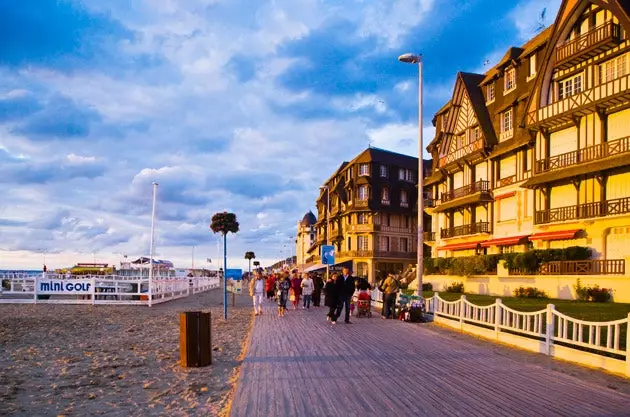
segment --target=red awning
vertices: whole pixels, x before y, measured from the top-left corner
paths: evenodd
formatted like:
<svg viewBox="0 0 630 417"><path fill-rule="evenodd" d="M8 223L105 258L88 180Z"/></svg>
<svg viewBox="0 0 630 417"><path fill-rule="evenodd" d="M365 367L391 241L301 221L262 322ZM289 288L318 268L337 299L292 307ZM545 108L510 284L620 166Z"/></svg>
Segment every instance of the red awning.
<svg viewBox="0 0 630 417"><path fill-rule="evenodd" d="M449 250L453 251L456 250L473 249L477 247L477 245L481 242L469 242L465 243L453 244L443 246L437 249L440 250L446 251Z"/></svg>
<svg viewBox="0 0 630 417"><path fill-rule="evenodd" d="M512 197L516 195L516 191L511 191L513 192L510 192L494 196L494 199L497 200L503 199Z"/></svg>
<svg viewBox="0 0 630 417"><path fill-rule="evenodd" d="M518 244L521 240L526 238L530 235L523 235L519 236L509 237L498 238L486 241L480 244L482 247L497 246L506 246Z"/></svg>
<svg viewBox="0 0 630 417"><path fill-rule="evenodd" d="M530 236L528 239L532 241L537 240L559 240L574 239L577 232L581 231L581 229L571 229L573 230L558 231L537 233Z"/></svg>

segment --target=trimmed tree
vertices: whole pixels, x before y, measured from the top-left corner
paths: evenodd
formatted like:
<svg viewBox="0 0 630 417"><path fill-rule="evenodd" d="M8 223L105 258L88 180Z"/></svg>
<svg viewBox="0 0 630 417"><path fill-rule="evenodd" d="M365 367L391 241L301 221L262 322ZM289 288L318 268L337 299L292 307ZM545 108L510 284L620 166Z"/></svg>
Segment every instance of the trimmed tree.
<svg viewBox="0 0 630 417"><path fill-rule="evenodd" d="M224 277L223 282L224 298L223 302L224 308L224 319L227 319L227 280L225 274L227 270L227 233L237 233L239 230L239 225L235 213L221 212L213 215L211 220L210 229L215 233L220 233L223 235L224 245L223 244L224 252Z"/></svg>
<svg viewBox="0 0 630 417"><path fill-rule="evenodd" d="M252 251L247 251L245 254L244 258L248 260L249 264L248 269L248 274L251 274L251 263L252 259L255 259L255 253Z"/></svg>

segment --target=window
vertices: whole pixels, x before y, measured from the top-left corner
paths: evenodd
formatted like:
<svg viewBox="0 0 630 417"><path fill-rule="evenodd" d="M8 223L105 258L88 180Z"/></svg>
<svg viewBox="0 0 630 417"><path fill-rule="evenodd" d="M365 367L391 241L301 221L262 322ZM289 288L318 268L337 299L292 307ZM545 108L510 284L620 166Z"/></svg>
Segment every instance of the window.
<svg viewBox="0 0 630 417"><path fill-rule="evenodd" d="M387 178L389 175L389 171L387 166L382 164L380 166L380 177Z"/></svg>
<svg viewBox="0 0 630 417"><path fill-rule="evenodd" d="M351 237L348 237L347 242L347 250L350 251L352 250L352 242Z"/></svg>
<svg viewBox="0 0 630 417"><path fill-rule="evenodd" d="M358 224L368 224L368 221L367 214L363 213L359 213L358 216Z"/></svg>
<svg viewBox="0 0 630 417"><path fill-rule="evenodd" d="M510 108L501 114L501 133L511 132L513 127L513 109Z"/></svg>
<svg viewBox="0 0 630 417"><path fill-rule="evenodd" d="M499 246L500 252L502 254L510 253L514 253L515 248L514 245L509 245L511 246Z"/></svg>
<svg viewBox="0 0 630 417"><path fill-rule="evenodd" d="M348 200L349 203L351 203L353 198L353 191L351 188L347 190Z"/></svg>
<svg viewBox="0 0 630 417"><path fill-rule="evenodd" d="M404 219L404 223L403 223L405 228L409 228L410 227L409 224L409 216L404 216L403 219Z"/></svg>
<svg viewBox="0 0 630 417"><path fill-rule="evenodd" d="M509 92L513 90L516 86L516 76L515 69L511 68L505 72L504 85L504 94Z"/></svg>
<svg viewBox="0 0 630 417"><path fill-rule="evenodd" d="M399 170L399 174L398 179L401 180L405 180L405 169L401 168Z"/></svg>
<svg viewBox="0 0 630 417"><path fill-rule="evenodd" d="M358 236L357 239L357 250L368 250L368 236Z"/></svg>
<svg viewBox="0 0 630 417"><path fill-rule="evenodd" d="M391 204L390 203L390 195L388 186L381 189L381 203L387 205Z"/></svg>
<svg viewBox="0 0 630 417"><path fill-rule="evenodd" d="M494 102L495 98L495 87L494 83L492 83L487 86L487 102Z"/></svg>
<svg viewBox="0 0 630 417"><path fill-rule="evenodd" d="M628 70L628 54L625 54L612 59L607 61L600 65L599 69L600 73L600 83L605 83L626 75Z"/></svg>
<svg viewBox="0 0 630 417"><path fill-rule="evenodd" d="M558 99L561 100L568 97L578 94L582 91L582 73L558 82Z"/></svg>
<svg viewBox="0 0 630 417"><path fill-rule="evenodd" d="M381 236L379 240L379 250L384 251L389 251L390 249L390 238L387 236Z"/></svg>
<svg viewBox="0 0 630 417"><path fill-rule="evenodd" d="M369 192L368 187L367 185L361 185L358 190L358 196L360 201L364 201L368 200L369 196Z"/></svg>
<svg viewBox="0 0 630 417"><path fill-rule="evenodd" d="M400 251L403 252L408 252L408 238L401 238L400 241Z"/></svg>
<svg viewBox="0 0 630 417"><path fill-rule="evenodd" d="M400 206L403 207L408 207L408 196L407 191L403 190L401 190L400 199Z"/></svg>
<svg viewBox="0 0 630 417"><path fill-rule="evenodd" d="M481 138L481 132L479 126L478 126L469 130L469 143L473 143L479 139Z"/></svg>
<svg viewBox="0 0 630 417"><path fill-rule="evenodd" d="M529 71L528 80L532 79L536 74L537 73L536 66L536 54L534 54L529 57Z"/></svg>
<svg viewBox="0 0 630 417"><path fill-rule="evenodd" d="M363 163L359 165L359 175L364 176L369 176L369 164L365 163Z"/></svg>
<svg viewBox="0 0 630 417"><path fill-rule="evenodd" d="M310 239L312 242L315 238L315 236L312 232L310 235Z"/></svg>
<svg viewBox="0 0 630 417"><path fill-rule="evenodd" d="M415 172L412 170L406 170L406 181L411 182L415 182L416 178Z"/></svg>

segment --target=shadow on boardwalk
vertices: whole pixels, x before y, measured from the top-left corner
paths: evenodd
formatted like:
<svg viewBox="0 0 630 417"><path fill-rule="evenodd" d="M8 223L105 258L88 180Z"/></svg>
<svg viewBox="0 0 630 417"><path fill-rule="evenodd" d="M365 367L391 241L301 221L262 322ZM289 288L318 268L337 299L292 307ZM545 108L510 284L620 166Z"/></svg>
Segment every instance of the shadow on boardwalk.
<svg viewBox="0 0 630 417"><path fill-rule="evenodd" d="M280 320L269 302L262 317L257 317L231 409L232 417L277 416L449 416L453 415L468 416L613 416L630 415L630 384L626 380L595 371L556 361L544 356L515 350L427 324L421 325L379 319L354 319L350 326L340 322L334 326L326 322L324 309L290 311Z"/></svg>

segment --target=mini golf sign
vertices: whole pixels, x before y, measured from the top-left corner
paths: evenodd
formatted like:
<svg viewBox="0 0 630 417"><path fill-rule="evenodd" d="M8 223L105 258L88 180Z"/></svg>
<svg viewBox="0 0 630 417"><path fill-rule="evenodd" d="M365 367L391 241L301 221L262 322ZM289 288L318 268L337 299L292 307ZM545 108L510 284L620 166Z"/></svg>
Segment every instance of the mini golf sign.
<svg viewBox="0 0 630 417"><path fill-rule="evenodd" d="M49 279L41 279L37 281L37 294L92 294L93 292L94 280L90 279L73 279L69 280Z"/></svg>

